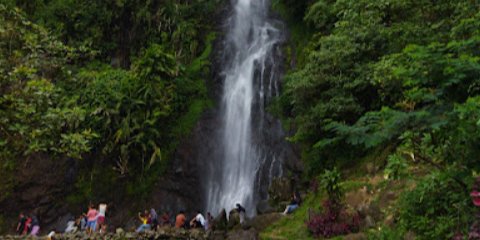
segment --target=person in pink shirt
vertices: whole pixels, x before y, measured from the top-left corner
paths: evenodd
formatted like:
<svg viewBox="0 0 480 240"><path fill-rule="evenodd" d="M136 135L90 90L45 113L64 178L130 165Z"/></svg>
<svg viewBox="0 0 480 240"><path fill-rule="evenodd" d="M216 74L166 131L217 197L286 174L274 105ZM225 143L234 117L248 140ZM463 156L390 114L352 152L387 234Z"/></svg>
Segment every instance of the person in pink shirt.
<svg viewBox="0 0 480 240"><path fill-rule="evenodd" d="M87 219L87 230L86 228L87 233L91 233L95 231L98 212L95 208L93 204L90 204L89 209L86 215Z"/></svg>

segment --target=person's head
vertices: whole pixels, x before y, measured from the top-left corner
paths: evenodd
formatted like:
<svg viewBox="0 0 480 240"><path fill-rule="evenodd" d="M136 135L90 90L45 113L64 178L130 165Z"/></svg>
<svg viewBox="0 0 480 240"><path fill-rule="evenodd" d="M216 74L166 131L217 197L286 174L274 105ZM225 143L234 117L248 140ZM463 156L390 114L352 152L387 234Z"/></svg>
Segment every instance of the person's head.
<svg viewBox="0 0 480 240"><path fill-rule="evenodd" d="M209 212L207 212L207 216L209 216L210 218L211 214L210 212Z"/></svg>
<svg viewBox="0 0 480 240"><path fill-rule="evenodd" d="M182 210L178 213L180 214L184 214L186 213Z"/></svg>
<svg viewBox="0 0 480 240"><path fill-rule="evenodd" d="M88 208L90 209L94 209L94 205L91 203L90 203Z"/></svg>
<svg viewBox="0 0 480 240"><path fill-rule="evenodd" d="M197 210L197 214L201 214L201 211L199 210Z"/></svg>
<svg viewBox="0 0 480 240"><path fill-rule="evenodd" d="M240 203L237 203L236 206L238 208L240 208L241 207Z"/></svg>
<svg viewBox="0 0 480 240"><path fill-rule="evenodd" d="M144 215L147 216L148 216L149 212L148 210L144 210Z"/></svg>
<svg viewBox="0 0 480 240"><path fill-rule="evenodd" d="M21 218L25 217L25 216L24 212L20 212L19 217Z"/></svg>

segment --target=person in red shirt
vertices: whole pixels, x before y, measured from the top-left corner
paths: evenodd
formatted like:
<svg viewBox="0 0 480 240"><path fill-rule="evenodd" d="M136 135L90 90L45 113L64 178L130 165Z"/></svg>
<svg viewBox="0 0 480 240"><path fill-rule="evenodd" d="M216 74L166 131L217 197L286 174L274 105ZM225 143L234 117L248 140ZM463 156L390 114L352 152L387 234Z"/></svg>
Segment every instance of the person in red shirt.
<svg viewBox="0 0 480 240"><path fill-rule="evenodd" d="M176 216L175 227L178 228L183 228L184 226L186 221L186 217L183 211L179 211L181 212Z"/></svg>
<svg viewBox="0 0 480 240"><path fill-rule="evenodd" d="M87 219L87 230L86 228L87 233L91 233L95 231L96 228L96 224L97 218L98 213L93 204L92 203L89 207L89 209L86 215Z"/></svg>

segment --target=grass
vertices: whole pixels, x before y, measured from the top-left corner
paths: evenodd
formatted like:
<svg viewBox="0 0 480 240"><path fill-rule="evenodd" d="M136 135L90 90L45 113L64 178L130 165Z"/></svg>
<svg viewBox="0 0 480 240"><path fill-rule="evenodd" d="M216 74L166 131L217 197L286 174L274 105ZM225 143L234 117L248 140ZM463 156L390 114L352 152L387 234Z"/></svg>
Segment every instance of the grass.
<svg viewBox="0 0 480 240"><path fill-rule="evenodd" d="M301 239L303 240L314 239L312 235L308 231L306 227L305 222L308 220L309 210L318 211L326 195L319 193L317 194L309 194L300 208L297 209L294 213L283 218L273 224L260 234L260 239L267 240L278 240Z"/></svg>

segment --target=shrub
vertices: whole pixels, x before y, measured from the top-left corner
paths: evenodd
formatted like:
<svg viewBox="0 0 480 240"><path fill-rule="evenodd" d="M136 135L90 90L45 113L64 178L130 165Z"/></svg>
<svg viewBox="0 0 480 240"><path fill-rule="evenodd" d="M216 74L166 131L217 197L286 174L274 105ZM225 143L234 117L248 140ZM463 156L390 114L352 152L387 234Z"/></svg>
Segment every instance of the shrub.
<svg viewBox="0 0 480 240"><path fill-rule="evenodd" d="M452 178L448 171L440 173L435 172L419 182L416 188L406 193L400 198L399 207L399 212L400 226L404 229L412 231L418 236L418 239L451 239L456 232L466 232L472 220L473 207L467 192L463 191L461 187Z"/></svg>
<svg viewBox="0 0 480 240"><path fill-rule="evenodd" d="M316 237L323 237L328 238L340 235L343 235L358 231L360 222L358 214L350 214L340 205L336 202L330 200L326 200L323 204L324 211L321 214L315 215L307 222L307 226L310 232Z"/></svg>
<svg viewBox="0 0 480 240"><path fill-rule="evenodd" d="M341 176L340 173L337 168L333 168L332 170L325 170L324 174L321 177L321 182L323 186L326 190L330 200L334 203L339 203L342 197L343 192L342 191L340 184L341 180Z"/></svg>

